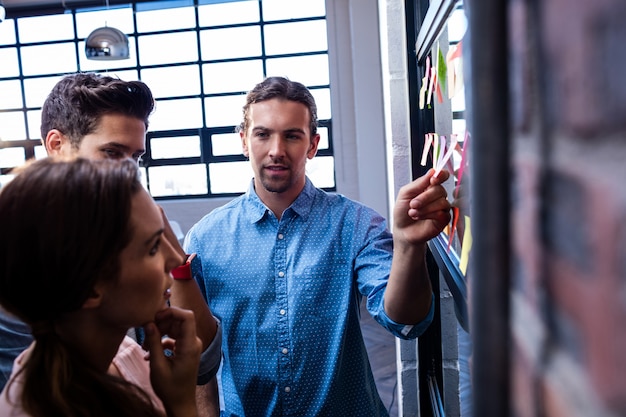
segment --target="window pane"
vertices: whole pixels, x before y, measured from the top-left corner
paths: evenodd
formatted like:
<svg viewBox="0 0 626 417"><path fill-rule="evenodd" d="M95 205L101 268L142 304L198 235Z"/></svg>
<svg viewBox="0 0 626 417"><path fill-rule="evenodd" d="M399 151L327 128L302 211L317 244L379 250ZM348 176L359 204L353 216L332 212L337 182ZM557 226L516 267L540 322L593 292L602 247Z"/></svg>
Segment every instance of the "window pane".
<svg viewBox="0 0 626 417"><path fill-rule="evenodd" d="M199 23L201 27L208 26L216 26L232 24L259 22L259 9L257 0L251 1L239 1L219 3L207 5L202 5L198 7Z"/></svg>
<svg viewBox="0 0 626 417"><path fill-rule="evenodd" d="M12 19L5 19L0 26L0 45L11 45L16 43L15 32L15 21Z"/></svg>
<svg viewBox="0 0 626 417"><path fill-rule="evenodd" d="M186 195L193 195L206 194L208 189L207 182L206 168L204 164L198 164L194 165L148 167L150 194L155 197L163 196Z"/></svg>
<svg viewBox="0 0 626 417"><path fill-rule="evenodd" d="M22 44L27 43L74 39L74 26L72 14L62 14L31 17L18 19L18 26L20 41Z"/></svg>
<svg viewBox="0 0 626 417"><path fill-rule="evenodd" d="M13 112L0 112L0 140L22 140L26 139L24 115L22 111L15 111Z"/></svg>
<svg viewBox="0 0 626 417"><path fill-rule="evenodd" d="M240 162L234 162L209 164L209 175L211 187L211 193L217 194L222 193L241 193L246 192L250 184L250 181L253 176L253 172L249 161L242 161Z"/></svg>
<svg viewBox="0 0 626 417"><path fill-rule="evenodd" d="M325 0L319 0L296 1L290 0L263 0L262 3L264 20L268 21L273 20L284 20L309 17L325 16Z"/></svg>
<svg viewBox="0 0 626 417"><path fill-rule="evenodd" d="M318 149L328 149L329 147L328 132L328 128L324 127L320 127L318 128L318 132L320 135L320 140L318 145Z"/></svg>
<svg viewBox="0 0 626 417"><path fill-rule="evenodd" d="M201 155L200 144L200 140L199 136L187 136L183 137L152 138L150 141L151 155L153 159L163 159L189 157L198 157Z"/></svg>
<svg viewBox="0 0 626 417"><path fill-rule="evenodd" d="M17 52L17 48L2 48L0 51L0 77L4 77L19 76L19 69ZM0 32L0 41L2 36L2 32Z"/></svg>
<svg viewBox="0 0 626 417"><path fill-rule="evenodd" d="M140 181L141 183L148 192L149 192L146 176L147 175L145 167L140 166L139 169Z"/></svg>
<svg viewBox="0 0 626 417"><path fill-rule="evenodd" d="M306 85L329 85L329 75L328 54L321 55L301 56L294 57L267 59L267 76L275 75L280 76L285 76L293 80L297 80Z"/></svg>
<svg viewBox="0 0 626 417"><path fill-rule="evenodd" d="M71 42L55 44L30 46L21 48L21 55L24 75L34 75L60 73L77 72L77 59L75 51L75 44Z"/></svg>
<svg viewBox="0 0 626 417"><path fill-rule="evenodd" d="M82 11L78 10L76 14L76 20L77 34L78 38L87 38L90 33L97 28L107 26L116 28L126 34L130 34L134 32L133 15L133 10L130 4L125 5L115 6L101 10Z"/></svg>
<svg viewBox="0 0 626 417"><path fill-rule="evenodd" d="M7 80L5 81L0 81L0 109L20 109L23 107L22 102L22 90L21 85L19 80Z"/></svg>
<svg viewBox="0 0 626 417"><path fill-rule="evenodd" d="M197 95L201 94L199 69L197 65L187 65L183 66L179 66L159 68L143 69L141 73L142 80L150 87L155 98Z"/></svg>
<svg viewBox="0 0 626 417"><path fill-rule="evenodd" d="M245 95L237 95L235 96L211 97L205 99L206 117L206 126L213 127L238 125L241 121L242 117L242 109L245 102Z"/></svg>
<svg viewBox="0 0 626 417"><path fill-rule="evenodd" d="M453 119L452 122L452 133L457 134L457 138L459 141L463 140L464 135L466 130L466 120L464 119Z"/></svg>
<svg viewBox="0 0 626 417"><path fill-rule="evenodd" d="M464 89L459 89L452 98L451 101L451 107L452 111L464 111L465 109L465 102Z"/></svg>
<svg viewBox="0 0 626 417"><path fill-rule="evenodd" d="M44 147L40 145L35 147L34 148L35 159L42 159L48 156L48 155Z"/></svg>
<svg viewBox="0 0 626 417"><path fill-rule="evenodd" d="M27 119L27 123L29 131L29 139L41 139L40 126L41 128L41 110L35 110L33 111L29 111L26 113Z"/></svg>
<svg viewBox="0 0 626 417"><path fill-rule="evenodd" d="M246 27L204 30L200 32L201 50L202 60L213 60L246 57L260 56L262 51L261 47L260 28L257 26Z"/></svg>
<svg viewBox="0 0 626 417"><path fill-rule="evenodd" d="M330 156L316 156L311 160L307 161L306 172L309 177L315 186L322 188L330 188L335 187L334 172L334 157Z"/></svg>
<svg viewBox="0 0 626 417"><path fill-rule="evenodd" d="M135 4L136 8L136 11L141 12L149 11L153 10L178 8L183 7L190 7L194 5L194 0L154 0L152 1L139 2ZM224 0L217 0L222 1Z"/></svg>
<svg viewBox="0 0 626 417"><path fill-rule="evenodd" d="M316 102L318 114L318 120L331 119L331 111L330 90L327 88L324 89L312 89L311 92Z"/></svg>
<svg viewBox="0 0 626 417"><path fill-rule="evenodd" d="M263 68L261 60L245 60L247 61L229 62L202 65L203 72L204 94L211 94L229 92L248 91L246 90L263 78Z"/></svg>
<svg viewBox="0 0 626 417"><path fill-rule="evenodd" d="M133 36L128 36L129 42L129 58L120 60L93 60L87 59L85 52L85 42L78 42L79 59L81 71L103 72L107 72L112 69L133 67L137 65L137 60L135 52L136 48L135 44L136 40Z"/></svg>
<svg viewBox="0 0 626 417"><path fill-rule="evenodd" d="M450 16L448 23L448 39L450 43L456 43L460 41L463 37L465 33L467 26L467 20L465 15L465 11L461 8L454 11Z"/></svg>
<svg viewBox="0 0 626 417"><path fill-rule="evenodd" d="M136 14L138 32L152 32L195 27L195 13L193 7L171 7L165 9L142 11L138 11Z"/></svg>
<svg viewBox="0 0 626 417"><path fill-rule="evenodd" d="M14 175L10 175L0 175L0 189L14 178Z"/></svg>
<svg viewBox="0 0 626 417"><path fill-rule="evenodd" d="M57 76L52 77L24 79L24 88L26 99L26 107L41 107L54 86L62 77Z"/></svg>
<svg viewBox="0 0 626 417"><path fill-rule="evenodd" d="M198 128L202 127L202 118L201 99L196 98L192 99L185 99L161 101L157 101L156 106L156 111L151 115L150 120L149 130L154 131L170 130L194 128Z"/></svg>
<svg viewBox="0 0 626 417"><path fill-rule="evenodd" d="M153 65L171 63L193 62L198 60L197 45L197 41L195 32L183 32L179 33L173 33L154 35L145 35L139 37L139 48L140 52L139 61L141 65Z"/></svg>
<svg viewBox="0 0 626 417"><path fill-rule="evenodd" d="M227 134L213 134L211 137L212 149L213 156L238 155L243 154L241 141L240 137L238 133L229 133Z"/></svg>
<svg viewBox="0 0 626 417"><path fill-rule="evenodd" d="M122 80L129 81L135 81L139 80L139 78L137 70L121 70L119 71L106 71L102 72L103 75L107 75L115 78L116 77Z"/></svg>
<svg viewBox="0 0 626 417"><path fill-rule="evenodd" d="M319 51L325 51L328 49L327 42L326 23L323 19L318 21L311 21L277 24L267 25L264 30L265 38L265 51L267 55L271 55L295 53Z"/></svg>
<svg viewBox="0 0 626 417"><path fill-rule="evenodd" d="M25 151L23 147L11 147L9 148L0 149L0 168L9 168L16 167L22 165L25 161Z"/></svg>

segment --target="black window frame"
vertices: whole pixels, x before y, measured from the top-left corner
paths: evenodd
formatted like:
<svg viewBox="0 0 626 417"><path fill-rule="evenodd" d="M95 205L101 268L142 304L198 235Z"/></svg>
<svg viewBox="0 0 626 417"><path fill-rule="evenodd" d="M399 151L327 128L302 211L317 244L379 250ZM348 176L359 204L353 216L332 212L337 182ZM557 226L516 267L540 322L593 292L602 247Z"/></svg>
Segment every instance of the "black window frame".
<svg viewBox="0 0 626 417"><path fill-rule="evenodd" d="M159 102L177 99L200 99L203 126L198 128L152 131L148 129L146 136L146 153L140 160L140 165L146 175L146 185L150 191L150 168L176 165L205 164L207 175L207 192L202 194L171 195L155 196L155 200L183 200L199 198L217 198L238 196L241 192L212 193L210 185L209 164L224 162L245 161L243 154L238 155L216 156L212 153L211 135L215 133L234 133L237 126L207 126L205 100L212 97L245 95L246 91L237 91L213 94L204 92L202 80L202 65L209 63L238 62L253 59L262 61L263 76L267 76L266 62L270 59L322 55L329 56L329 50L285 54L267 55L264 46L259 56L230 59L210 60L201 59L200 43L198 43L198 60L193 62L173 63L154 65L141 65L137 59L134 65L125 65L124 61L120 61L120 66L109 71L136 71L140 80L142 70L187 65L197 65L200 76L200 90L198 94L170 97L158 97ZM70 74L64 73L33 75L24 75L22 60L19 51L21 47L73 42L76 49L76 67L81 72L79 44L86 39L78 37L75 29L73 39L58 41L48 41L20 44L17 20L15 26L16 44L0 45L0 48L17 47L18 53L19 76L1 77L0 80L17 80L21 83L23 108L3 109L0 112L19 111L23 112L25 128L27 138L23 140L0 140L0 149L11 148L23 148L26 160L35 157L35 148L43 145L37 134L29 131L27 112L40 110L41 107L26 106L26 102L24 81L28 79L45 78ZM203 0L192 0L195 10L195 26L191 28L166 30L157 32L138 32L135 16L137 5L148 1L137 0L132 2L110 0L109 7L131 6L133 15L133 32L127 35L138 40L140 36L194 31L198 37L202 30L256 26L260 26L261 40L263 45L263 26L276 24L325 20L327 15L289 19L265 21L263 17L262 0L257 0L259 11L259 21L251 23L217 25L208 27L199 25L197 7L208 3ZM201 157L154 159L151 156L151 139L157 138L183 136L199 135L201 142ZM78 1L64 7L35 8L27 6L9 9L7 13L7 18L17 19L38 16L71 13L76 29L76 14L87 10L105 10L102 2L88 1ZM328 148L318 150L317 155L335 157L333 143L332 118L319 120L319 126L328 128ZM326 191L337 192L336 169L333 169L333 187L319 187ZM330 80L328 84L306 86L313 92L319 89L331 89ZM0 175L8 175L14 167L0 168ZM134 46L138 48L138 41Z"/></svg>

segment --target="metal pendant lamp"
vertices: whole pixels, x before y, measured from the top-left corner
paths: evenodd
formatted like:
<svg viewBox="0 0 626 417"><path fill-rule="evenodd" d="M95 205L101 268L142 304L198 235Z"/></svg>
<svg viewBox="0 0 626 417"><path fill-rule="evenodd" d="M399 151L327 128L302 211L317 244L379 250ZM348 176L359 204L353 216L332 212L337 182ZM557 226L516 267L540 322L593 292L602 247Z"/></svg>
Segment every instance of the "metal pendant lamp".
<svg viewBox="0 0 626 417"><path fill-rule="evenodd" d="M129 41L127 36L118 29L112 27L104 26L96 29L92 31L86 40L85 47L85 52L88 59L97 60L120 60L129 58Z"/></svg>
<svg viewBox="0 0 626 417"><path fill-rule="evenodd" d="M87 38L85 44L85 51L87 59L96 60L121 60L130 58L129 49L129 41L127 36L121 31L115 28L106 26L95 29L91 32ZM109 7L108 0L106 2L107 11Z"/></svg>

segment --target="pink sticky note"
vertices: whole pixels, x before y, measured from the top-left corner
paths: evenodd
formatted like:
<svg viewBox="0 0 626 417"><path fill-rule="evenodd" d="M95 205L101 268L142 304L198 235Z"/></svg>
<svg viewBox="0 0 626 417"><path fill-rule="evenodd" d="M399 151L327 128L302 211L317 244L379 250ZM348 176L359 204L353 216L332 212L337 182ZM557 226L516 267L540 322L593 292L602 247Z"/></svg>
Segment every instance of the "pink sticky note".
<svg viewBox="0 0 626 417"><path fill-rule="evenodd" d="M445 166L447 162L450 158L452 156L453 152L456 147L457 141L456 135L450 135L450 146L446 146L446 141L445 136L441 136L441 140L442 144L439 158L436 165L435 170L434 177L437 177L438 175ZM445 154L443 153L445 149Z"/></svg>
<svg viewBox="0 0 626 417"><path fill-rule="evenodd" d="M425 166L428 154L429 151L432 143L432 138L430 133L426 133L428 134L425 134L425 140L421 161L421 166Z"/></svg>

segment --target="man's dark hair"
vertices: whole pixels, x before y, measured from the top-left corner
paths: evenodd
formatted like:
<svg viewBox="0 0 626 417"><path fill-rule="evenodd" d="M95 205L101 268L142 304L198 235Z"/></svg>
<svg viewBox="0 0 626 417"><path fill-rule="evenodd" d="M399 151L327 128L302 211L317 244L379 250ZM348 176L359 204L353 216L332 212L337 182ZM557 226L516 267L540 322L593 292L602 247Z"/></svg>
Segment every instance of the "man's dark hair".
<svg viewBox="0 0 626 417"><path fill-rule="evenodd" d="M141 120L148 126L148 119L154 108L154 99L150 89L146 84L140 81L124 81L113 77L91 73L76 73L64 77L56 84L43 104L41 118L41 135L43 142L50 130L56 129L69 138L70 142L74 148L79 148L81 140L87 135L95 131L103 115L125 115Z"/></svg>

